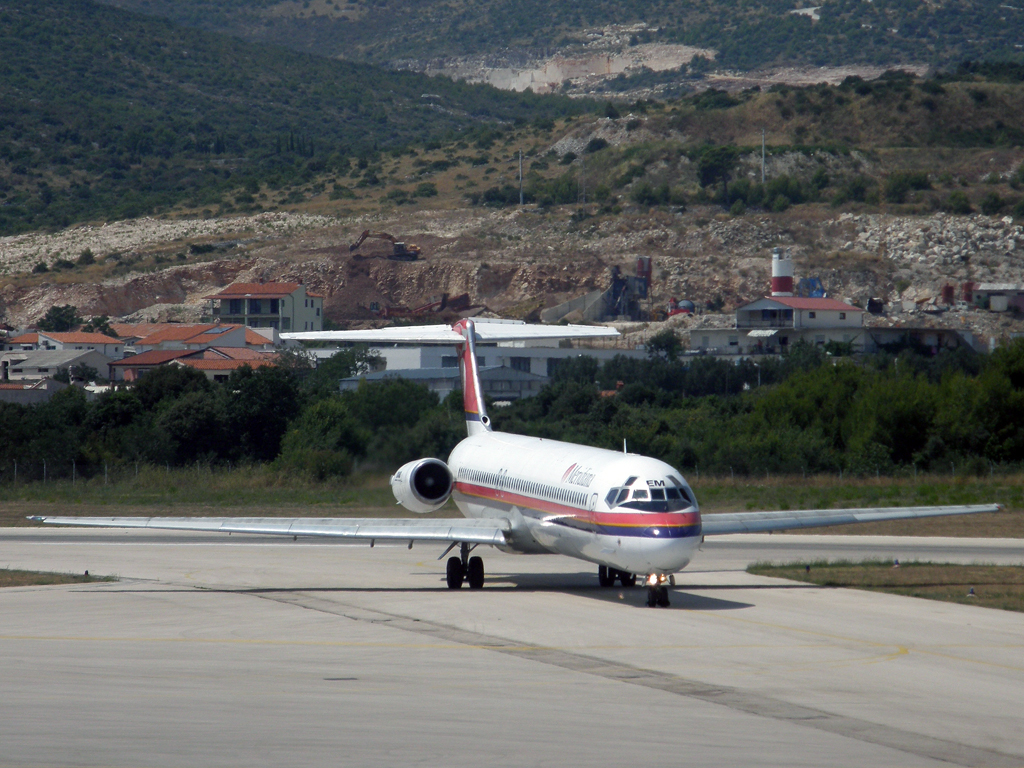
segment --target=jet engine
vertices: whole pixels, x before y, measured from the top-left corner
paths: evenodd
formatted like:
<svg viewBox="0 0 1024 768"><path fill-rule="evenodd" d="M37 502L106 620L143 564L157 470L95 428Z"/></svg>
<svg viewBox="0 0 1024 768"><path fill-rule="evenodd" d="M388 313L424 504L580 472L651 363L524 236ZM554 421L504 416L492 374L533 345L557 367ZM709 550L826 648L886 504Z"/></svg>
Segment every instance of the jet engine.
<svg viewBox="0 0 1024 768"><path fill-rule="evenodd" d="M439 459L427 458L407 463L397 470L390 480L392 491L397 501L403 506L414 513L423 514L435 511L446 503L453 489L453 477L447 465Z"/></svg>

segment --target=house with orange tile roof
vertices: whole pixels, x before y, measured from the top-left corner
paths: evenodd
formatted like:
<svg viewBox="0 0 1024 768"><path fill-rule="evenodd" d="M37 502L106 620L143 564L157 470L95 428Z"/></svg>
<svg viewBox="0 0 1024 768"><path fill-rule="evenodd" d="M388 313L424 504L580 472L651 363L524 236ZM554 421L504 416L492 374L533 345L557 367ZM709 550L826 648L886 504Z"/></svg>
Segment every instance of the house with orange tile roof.
<svg viewBox="0 0 1024 768"><path fill-rule="evenodd" d="M237 323L252 328L272 328L282 331L319 331L323 329L323 295L308 293L302 283L284 282L236 283L209 297L211 318L226 323Z"/></svg>
<svg viewBox="0 0 1024 768"><path fill-rule="evenodd" d="M30 351L38 348L39 340L38 333L34 332L26 332L5 339L3 347L4 351Z"/></svg>
<svg viewBox="0 0 1024 768"><path fill-rule="evenodd" d="M178 364L202 370L209 379L216 381L226 380L231 371L246 365L255 368L274 363L278 357L276 353L245 347L208 347L200 349L181 349L171 350L155 349L127 357L110 365L111 379L115 381L135 382L147 372L159 366L170 364Z"/></svg>
<svg viewBox="0 0 1024 768"><path fill-rule="evenodd" d="M278 355L270 354L258 359L232 359L227 357L215 358L201 358L193 354L170 361L172 366L181 366L203 372L210 381L226 381L231 372L247 366L253 369L261 368L265 366L274 366Z"/></svg>
<svg viewBox="0 0 1024 768"><path fill-rule="evenodd" d="M96 351L112 360L120 359L124 356L125 346L121 340L99 333L78 331L74 332L51 332L39 331L37 348L41 350L60 351Z"/></svg>
<svg viewBox="0 0 1024 768"><path fill-rule="evenodd" d="M192 324L166 327L135 342L134 347L138 352L157 350L196 350L214 346L233 347L244 347L246 343L246 328L240 325L210 324L190 325Z"/></svg>

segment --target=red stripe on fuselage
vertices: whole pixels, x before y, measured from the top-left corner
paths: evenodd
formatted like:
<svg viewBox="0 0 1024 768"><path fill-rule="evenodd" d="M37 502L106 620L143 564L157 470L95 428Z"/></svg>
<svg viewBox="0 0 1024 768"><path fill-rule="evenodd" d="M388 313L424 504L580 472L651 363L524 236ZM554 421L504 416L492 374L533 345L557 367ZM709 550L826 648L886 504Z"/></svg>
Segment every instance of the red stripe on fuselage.
<svg viewBox="0 0 1024 768"><path fill-rule="evenodd" d="M606 512L594 511L547 500L461 481L457 481L454 488L465 495L561 516L568 516L597 525L607 526L644 528L655 527L686 527L698 525L700 521L699 512L693 511L677 512Z"/></svg>

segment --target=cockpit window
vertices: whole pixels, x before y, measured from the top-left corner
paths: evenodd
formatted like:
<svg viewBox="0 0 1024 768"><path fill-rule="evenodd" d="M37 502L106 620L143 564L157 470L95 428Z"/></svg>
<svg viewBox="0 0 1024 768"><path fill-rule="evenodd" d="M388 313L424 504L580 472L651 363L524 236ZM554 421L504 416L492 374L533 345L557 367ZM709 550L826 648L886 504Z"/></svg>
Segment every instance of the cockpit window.
<svg viewBox="0 0 1024 768"><path fill-rule="evenodd" d="M635 476L630 476L623 485L627 486L631 486L638 478Z"/></svg>
<svg viewBox="0 0 1024 768"><path fill-rule="evenodd" d="M677 478L670 476L667 483L660 484L655 482L650 485L663 485L663 487L652 487L644 480L639 483L640 487L631 489L628 485L637 481L637 477L630 477L625 485L610 489L605 497L605 501L609 508L633 509L648 512L671 512L687 510L697 505L687 487Z"/></svg>

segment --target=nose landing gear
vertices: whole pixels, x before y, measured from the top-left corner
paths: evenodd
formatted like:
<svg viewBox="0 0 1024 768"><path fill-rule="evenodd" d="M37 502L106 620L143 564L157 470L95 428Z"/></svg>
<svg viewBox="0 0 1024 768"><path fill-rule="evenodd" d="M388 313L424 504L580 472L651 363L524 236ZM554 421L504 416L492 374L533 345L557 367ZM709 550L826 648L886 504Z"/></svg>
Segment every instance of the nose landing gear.
<svg viewBox="0 0 1024 768"><path fill-rule="evenodd" d="M647 607L669 607L668 584L670 581L670 577L657 574L652 574L647 577L646 582L648 591L647 602Z"/></svg>
<svg viewBox="0 0 1024 768"><path fill-rule="evenodd" d="M469 557L470 553L475 546L471 547L465 543L460 544L460 556L454 556L448 559L446 570L446 582L449 589L460 589L464 581L468 583L471 589L481 589L484 582L484 566L482 558L478 556Z"/></svg>

